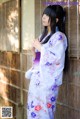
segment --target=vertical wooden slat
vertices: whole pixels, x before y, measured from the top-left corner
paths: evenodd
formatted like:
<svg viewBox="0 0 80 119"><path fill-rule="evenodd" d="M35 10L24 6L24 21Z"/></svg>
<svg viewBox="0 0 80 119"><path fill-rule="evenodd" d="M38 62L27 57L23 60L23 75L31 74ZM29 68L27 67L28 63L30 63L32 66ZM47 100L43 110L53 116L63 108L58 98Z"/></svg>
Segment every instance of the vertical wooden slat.
<svg viewBox="0 0 80 119"><path fill-rule="evenodd" d="M79 5L77 5L77 58L78 60L80 56L79 52L80 53L79 51L80 47L79 45L80 41L79 36ZM79 2L79 0L76 1Z"/></svg>
<svg viewBox="0 0 80 119"><path fill-rule="evenodd" d="M41 0L40 1L40 10L39 8L40 12L40 35L41 33L41 27L42 29L41 25L42 21L41 23L42 14L41 10L42 6L41 4Z"/></svg>
<svg viewBox="0 0 80 119"><path fill-rule="evenodd" d="M40 24L41 21L41 17L40 19L41 13L41 8L40 10L41 4L41 0L37 1L39 0L35 0L35 25L36 23L35 28L35 35L36 39L40 34L41 30L41 22ZM38 31L37 29L38 27Z"/></svg>
<svg viewBox="0 0 80 119"><path fill-rule="evenodd" d="M70 3L69 5L70 0L68 0L68 15L67 13L68 17L68 35L69 47L70 45ZM70 46L69 48L68 52L69 50L69 55L70 55ZM70 57L70 56L69 56L69 57Z"/></svg>

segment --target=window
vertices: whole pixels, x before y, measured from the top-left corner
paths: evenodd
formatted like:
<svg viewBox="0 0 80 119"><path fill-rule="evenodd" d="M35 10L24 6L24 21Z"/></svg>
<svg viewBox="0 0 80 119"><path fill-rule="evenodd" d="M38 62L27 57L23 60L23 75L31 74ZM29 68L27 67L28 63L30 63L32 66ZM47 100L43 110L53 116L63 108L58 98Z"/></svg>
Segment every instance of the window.
<svg viewBox="0 0 80 119"><path fill-rule="evenodd" d="M20 46L20 22L19 17L20 19L20 14L19 10L20 12L19 5L19 0L0 0L0 51L8 51L19 52Z"/></svg>

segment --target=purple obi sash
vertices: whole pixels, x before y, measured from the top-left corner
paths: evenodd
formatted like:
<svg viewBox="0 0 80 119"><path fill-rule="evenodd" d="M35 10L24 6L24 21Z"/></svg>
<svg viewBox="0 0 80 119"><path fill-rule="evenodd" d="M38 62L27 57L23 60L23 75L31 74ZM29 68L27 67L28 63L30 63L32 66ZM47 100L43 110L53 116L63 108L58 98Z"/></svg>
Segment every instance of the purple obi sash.
<svg viewBox="0 0 80 119"><path fill-rule="evenodd" d="M41 53L40 52L36 52L36 58L32 61L35 63L39 63L40 59L40 55Z"/></svg>

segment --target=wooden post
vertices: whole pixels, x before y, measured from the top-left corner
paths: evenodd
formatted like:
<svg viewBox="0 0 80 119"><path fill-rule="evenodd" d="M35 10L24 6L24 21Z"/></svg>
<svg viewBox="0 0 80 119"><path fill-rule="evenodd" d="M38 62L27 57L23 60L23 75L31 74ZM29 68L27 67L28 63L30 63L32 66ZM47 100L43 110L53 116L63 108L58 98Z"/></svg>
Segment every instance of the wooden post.
<svg viewBox="0 0 80 119"><path fill-rule="evenodd" d="M17 105L16 108L16 119L24 119L24 116L23 105L19 104L21 105Z"/></svg>

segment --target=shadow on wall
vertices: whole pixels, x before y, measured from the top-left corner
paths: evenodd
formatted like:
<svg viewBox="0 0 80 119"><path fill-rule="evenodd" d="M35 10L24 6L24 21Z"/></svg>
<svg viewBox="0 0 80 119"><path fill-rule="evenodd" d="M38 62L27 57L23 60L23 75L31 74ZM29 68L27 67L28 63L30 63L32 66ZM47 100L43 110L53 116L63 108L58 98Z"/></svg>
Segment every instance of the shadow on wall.
<svg viewBox="0 0 80 119"><path fill-rule="evenodd" d="M6 78L5 74L6 73L5 70L0 69L0 108L1 106L9 105L9 102L7 100L4 100L4 98L6 98L7 99L8 98L9 89L8 89L8 86L5 84L5 81L8 82L10 80ZM3 98L3 97L5 97Z"/></svg>

